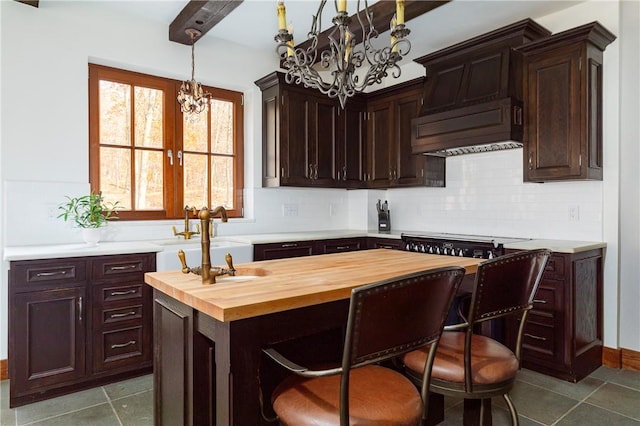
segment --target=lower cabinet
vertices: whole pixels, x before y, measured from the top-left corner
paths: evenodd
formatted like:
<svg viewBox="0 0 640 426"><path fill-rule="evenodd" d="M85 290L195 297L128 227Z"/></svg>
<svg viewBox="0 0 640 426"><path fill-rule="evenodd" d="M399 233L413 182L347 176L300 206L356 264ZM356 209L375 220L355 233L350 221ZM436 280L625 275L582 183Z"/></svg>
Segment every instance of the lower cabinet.
<svg viewBox="0 0 640 426"><path fill-rule="evenodd" d="M269 260L294 257L344 252L376 248L383 248L402 249L403 245L402 241L398 239L367 237L357 237L355 238L345 238L318 240L302 241L295 241L278 243L258 244L254 244L254 261Z"/></svg>
<svg viewBox="0 0 640 426"><path fill-rule="evenodd" d="M534 308L529 312L522 339L522 365L526 368L576 383L602 365L602 357L603 249L597 249L584 252L570 254L552 253L538 289L534 298ZM517 321L509 321L506 328L506 336L507 344L514 345L518 325Z"/></svg>
<svg viewBox="0 0 640 426"><path fill-rule="evenodd" d="M11 261L9 273L9 355L10 405L13 407L149 372L152 367L152 291L144 282L143 273L155 270L155 253L20 261Z"/></svg>

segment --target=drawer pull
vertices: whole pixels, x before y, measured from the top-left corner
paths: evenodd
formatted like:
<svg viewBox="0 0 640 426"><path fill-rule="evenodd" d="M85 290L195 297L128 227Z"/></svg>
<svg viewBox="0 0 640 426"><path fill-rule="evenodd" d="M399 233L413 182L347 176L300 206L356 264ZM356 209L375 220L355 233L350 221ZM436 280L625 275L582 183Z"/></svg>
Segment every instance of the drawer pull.
<svg viewBox="0 0 640 426"><path fill-rule="evenodd" d="M115 313L110 315L111 318L120 318L129 316L136 315L136 312L134 311L129 311L131 312L121 313Z"/></svg>
<svg viewBox="0 0 640 426"><path fill-rule="evenodd" d="M111 349L123 348L128 346L135 345L137 341L133 340L128 341L128 342L120 344L113 344L111 345Z"/></svg>
<svg viewBox="0 0 640 426"><path fill-rule="evenodd" d="M350 246L337 246L336 249L339 250L345 250L350 248Z"/></svg>
<svg viewBox="0 0 640 426"><path fill-rule="evenodd" d="M136 294L137 293L137 289L130 289L132 290L124 291L113 291L111 292L111 296L120 296L132 294Z"/></svg>
<svg viewBox="0 0 640 426"><path fill-rule="evenodd" d="M378 248L389 249L393 249L393 246L387 245L378 245L377 249Z"/></svg>
<svg viewBox="0 0 640 426"><path fill-rule="evenodd" d="M546 341L547 339L543 337L536 336L528 333L524 333L524 336L528 337L535 340L542 341Z"/></svg>
<svg viewBox="0 0 640 426"><path fill-rule="evenodd" d="M293 247L297 247L297 244L295 243L286 243L281 245L282 248Z"/></svg>
<svg viewBox="0 0 640 426"><path fill-rule="evenodd" d="M113 266L109 267L110 270L115 271L119 271L131 269L136 269L137 265L135 264L130 264L132 265L117 266Z"/></svg>
<svg viewBox="0 0 640 426"><path fill-rule="evenodd" d="M539 304L547 304L547 301L545 300L534 299L533 302Z"/></svg>
<svg viewBox="0 0 640 426"><path fill-rule="evenodd" d="M67 271L61 270L63 271L44 272L40 272L36 274L36 277L48 277L60 275L66 275Z"/></svg>

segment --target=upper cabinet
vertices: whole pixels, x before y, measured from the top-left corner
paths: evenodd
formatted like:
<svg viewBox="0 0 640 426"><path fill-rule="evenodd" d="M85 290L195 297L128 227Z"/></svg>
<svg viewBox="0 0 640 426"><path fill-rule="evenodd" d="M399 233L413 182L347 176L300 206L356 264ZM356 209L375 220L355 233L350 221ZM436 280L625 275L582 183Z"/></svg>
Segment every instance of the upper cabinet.
<svg viewBox="0 0 640 426"><path fill-rule="evenodd" d="M413 155L411 151L411 120L418 116L422 103L423 79L418 79L369 95L350 98L343 111L336 99L331 99L315 90L289 84L284 81L284 74L275 72L255 82L262 89L263 117L263 186L308 186L350 188L385 188L397 186L444 186L444 159Z"/></svg>
<svg viewBox="0 0 640 426"><path fill-rule="evenodd" d="M525 96L524 181L583 180L602 180L602 89L603 51L616 37L598 23L593 22L523 46L518 49L524 56L524 90Z"/></svg>
<svg viewBox="0 0 640 426"><path fill-rule="evenodd" d="M337 185L336 160L337 138L339 134L338 113L339 105L338 101L317 95L301 88L284 83L284 74L274 72L255 83L263 90L263 186L318 186L329 187Z"/></svg>
<svg viewBox="0 0 640 426"><path fill-rule="evenodd" d="M368 99L367 160L366 176L368 188L385 188L401 186L418 186L428 184L432 186L444 186L444 168L441 167L442 177L430 182L426 181L427 157L420 155L413 155L411 148L411 121L419 115L423 98L423 77L375 93ZM444 159L436 158L435 162L444 162Z"/></svg>

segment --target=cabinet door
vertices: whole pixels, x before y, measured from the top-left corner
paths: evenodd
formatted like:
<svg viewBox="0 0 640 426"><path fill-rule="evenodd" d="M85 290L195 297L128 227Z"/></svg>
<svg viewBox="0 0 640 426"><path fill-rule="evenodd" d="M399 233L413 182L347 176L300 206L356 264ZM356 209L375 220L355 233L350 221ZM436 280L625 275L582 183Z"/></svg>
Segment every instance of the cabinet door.
<svg viewBox="0 0 640 426"><path fill-rule="evenodd" d="M310 176L313 184L324 187L332 187L336 186L336 153L338 129L338 110L340 107L338 101L326 97L315 97L311 98L312 106L311 110L313 114L311 121L310 138L311 140L309 158Z"/></svg>
<svg viewBox="0 0 640 426"><path fill-rule="evenodd" d="M338 139L338 168L337 173L341 186L352 188L356 188L361 187L364 182L364 178L366 159L366 104L350 98L341 114L340 127L340 135Z"/></svg>
<svg viewBox="0 0 640 426"><path fill-rule="evenodd" d="M310 131L311 106L310 97L296 90L286 90L282 92L284 97L283 114L280 136L282 167L285 169L280 183L292 186L310 186L312 177L309 154L311 150Z"/></svg>
<svg viewBox="0 0 640 426"><path fill-rule="evenodd" d="M421 185L424 181L425 156L422 155L412 154L411 139L411 120L419 116L422 100L422 94L420 90L409 92L406 96L399 99L394 103L395 113L394 118L394 136L392 145L394 161L392 161L392 170L393 184L400 186L412 186Z"/></svg>
<svg viewBox="0 0 640 426"><path fill-rule="evenodd" d="M390 144L393 137L393 110L392 103L388 101L372 103L368 108L367 155L367 186L372 188L389 187L391 182L392 174L391 165Z"/></svg>
<svg viewBox="0 0 640 426"><path fill-rule="evenodd" d="M367 238L367 249L373 249L384 248L389 249L402 250L404 246L403 241L398 239L378 238L373 238L369 237L371 238Z"/></svg>
<svg viewBox="0 0 640 426"><path fill-rule="evenodd" d="M32 393L39 388L45 389L58 384L69 383L84 377L86 373L85 344L86 301L84 288L72 287L60 289L15 294L11 304L12 314L11 318L12 336L11 372L12 398Z"/></svg>
<svg viewBox="0 0 640 426"><path fill-rule="evenodd" d="M557 179L567 179L580 177L582 164L581 131L583 124L581 118L581 84L580 80L581 52L579 46L568 49L560 49L531 57L526 62L526 120L524 171L524 181L537 181Z"/></svg>

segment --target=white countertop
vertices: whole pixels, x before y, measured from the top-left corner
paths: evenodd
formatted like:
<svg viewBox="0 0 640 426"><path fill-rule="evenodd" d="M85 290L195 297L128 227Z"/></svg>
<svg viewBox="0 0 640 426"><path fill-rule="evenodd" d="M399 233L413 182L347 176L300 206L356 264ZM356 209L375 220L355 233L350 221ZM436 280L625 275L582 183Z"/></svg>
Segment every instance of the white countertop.
<svg viewBox="0 0 640 426"><path fill-rule="evenodd" d="M4 248L4 261L24 260L105 255L158 252L164 251L168 247L174 247L181 244L198 244L199 240L187 241L186 240L170 240L146 241L114 242L101 242L96 246L90 247L83 243L50 245L26 246L12 246ZM400 239L402 233L413 233L409 231L392 231L388 233L379 233L375 231L332 230L334 231L321 231L259 234L215 237L212 241L229 241L252 245L296 241L302 241L345 238L370 237L393 239ZM532 239L506 243L505 249L528 250L540 248L547 248L555 252L566 253L576 253L606 247L606 243L601 242L539 239Z"/></svg>
<svg viewBox="0 0 640 426"><path fill-rule="evenodd" d="M504 245L505 249L526 250L532 250L542 248L547 248L554 252L565 253L577 253L606 247L606 242L601 242L579 241L563 240L535 239L506 244Z"/></svg>
<svg viewBox="0 0 640 426"><path fill-rule="evenodd" d="M98 245L91 247L84 243L49 245L27 246L13 246L4 248L4 261L26 260L56 258L77 257L107 255L138 253L145 253L163 251L164 248L160 245L143 241L138 242L100 242Z"/></svg>

